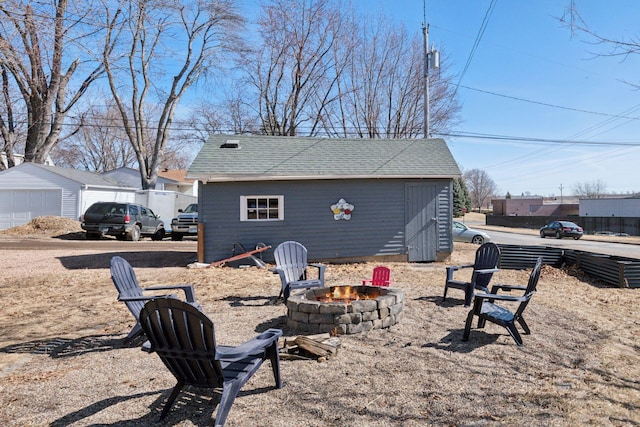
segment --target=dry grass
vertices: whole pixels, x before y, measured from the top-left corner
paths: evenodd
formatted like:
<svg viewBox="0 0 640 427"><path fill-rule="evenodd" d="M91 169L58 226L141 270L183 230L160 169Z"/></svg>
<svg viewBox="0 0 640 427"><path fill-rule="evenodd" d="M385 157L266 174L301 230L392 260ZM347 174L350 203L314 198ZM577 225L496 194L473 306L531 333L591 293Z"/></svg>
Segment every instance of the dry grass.
<svg viewBox="0 0 640 427"><path fill-rule="evenodd" d="M467 311L461 304L462 295L454 292L452 301L441 302L445 263L419 264L390 263L395 284L406 291L405 318L393 328L340 337L342 345L336 356L326 362L282 360L282 376L286 387L273 391L269 366L264 366L244 388L231 410L226 426L352 426L498 425L605 426L640 425L640 315L638 290L611 288L587 280L577 272L544 267L538 290L526 312L532 335L524 336L525 346L519 349L503 328L488 324L484 330L473 329L468 343L460 342ZM7 426L31 426L142 425L154 423L174 381L157 357L140 351L138 347L121 347L120 342L134 323L132 317L116 297L104 256L85 249L67 251L41 250L35 253L2 250L0 239L0 256L3 260L2 285L4 297L0 305L0 424ZM203 308L215 323L218 343L235 345L270 327L281 327L286 335L296 335L285 326L286 307L273 301L280 287L277 277L262 269L189 269L182 267L150 268L147 261L152 255L142 250L128 254L142 284L193 283ZM208 391L192 390L182 393L164 425L191 426L212 424L219 395ZM357 283L371 274L374 264L328 265L327 284ZM460 243L447 265L472 261L475 246ZM500 271L495 280L501 282L526 283L528 271Z"/></svg>

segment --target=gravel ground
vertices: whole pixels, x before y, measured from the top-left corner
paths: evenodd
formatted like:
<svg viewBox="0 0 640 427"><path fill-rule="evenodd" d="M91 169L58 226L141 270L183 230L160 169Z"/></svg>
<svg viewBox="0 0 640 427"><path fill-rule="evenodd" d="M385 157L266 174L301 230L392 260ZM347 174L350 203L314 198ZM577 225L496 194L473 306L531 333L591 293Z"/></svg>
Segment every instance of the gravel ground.
<svg viewBox="0 0 640 427"><path fill-rule="evenodd" d="M504 328L489 324L482 330L473 329L469 342L461 342L463 327L468 310L462 306L462 292L452 290L452 298L442 303L445 266L472 262L476 245L458 243L451 259L444 263L427 264L388 263L396 286L406 291L405 318L391 328L340 337L341 346L336 355L323 363L314 360L282 360L283 389L275 390L268 361L245 386L230 411L227 426L355 426L487 425L622 426L640 425L640 290L614 288L586 279L579 271L544 266L537 293L525 313L533 334L524 336L524 347L517 347ZM235 345L272 326L283 329L285 336L296 335L286 324L286 307L275 299L279 291L278 277L259 267L190 269L167 256L166 266L157 266L158 254L151 254L134 243L126 254L97 252L95 249L39 250L37 253L3 250L0 236L0 257L3 260L1 286L5 297L0 303L0 424L6 426L136 426L156 423L160 410L175 382L156 355L141 352L138 344L123 346L121 342L135 322L123 304L118 302L106 262L112 254L124 255L134 265L141 285L194 283L198 300L215 324L218 344ZM189 389L179 399L164 422L155 425L202 426L212 424L220 395L210 390ZM369 277L375 264L372 263L327 266L327 285L357 283ZM493 281L525 284L529 271L500 271ZM24 238L46 240L48 237L24 234Z"/></svg>

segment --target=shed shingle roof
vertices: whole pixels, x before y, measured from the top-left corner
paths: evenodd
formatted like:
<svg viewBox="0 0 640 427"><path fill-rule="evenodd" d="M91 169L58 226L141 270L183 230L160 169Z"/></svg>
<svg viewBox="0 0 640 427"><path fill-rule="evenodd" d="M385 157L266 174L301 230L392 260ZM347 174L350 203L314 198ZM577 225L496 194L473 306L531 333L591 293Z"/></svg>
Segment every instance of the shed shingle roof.
<svg viewBox="0 0 640 427"><path fill-rule="evenodd" d="M212 135L205 144L188 170L187 177L205 181L218 181L267 179L307 179L358 178L452 178L460 175L460 170L444 140L440 139L342 139L303 137L248 136L242 135ZM238 141L238 148L222 148L231 141Z"/></svg>

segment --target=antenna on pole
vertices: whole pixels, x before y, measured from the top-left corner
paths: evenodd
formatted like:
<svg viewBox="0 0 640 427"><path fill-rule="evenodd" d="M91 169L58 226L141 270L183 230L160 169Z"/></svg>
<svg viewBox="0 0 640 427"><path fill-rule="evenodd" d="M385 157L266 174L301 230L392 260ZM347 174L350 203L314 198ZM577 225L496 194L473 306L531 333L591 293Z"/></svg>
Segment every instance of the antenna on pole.
<svg viewBox="0 0 640 427"><path fill-rule="evenodd" d="M430 84L429 79L429 69L431 68L435 69L439 68L439 58L440 60L439 52L433 47L429 51L428 42L428 36L429 26L426 22L426 0L423 0L423 9L424 19L422 28L423 30L424 44L423 48L424 52L424 62L423 66L424 72L424 102L423 100L424 108L424 138L427 139L430 137L430 109L429 88Z"/></svg>

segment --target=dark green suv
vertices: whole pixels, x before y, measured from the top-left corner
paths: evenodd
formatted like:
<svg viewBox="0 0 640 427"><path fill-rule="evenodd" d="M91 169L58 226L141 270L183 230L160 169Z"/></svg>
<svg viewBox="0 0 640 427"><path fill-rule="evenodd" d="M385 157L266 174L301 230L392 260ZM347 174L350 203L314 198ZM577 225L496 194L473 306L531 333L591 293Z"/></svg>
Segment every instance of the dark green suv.
<svg viewBox="0 0 640 427"><path fill-rule="evenodd" d="M130 203L108 202L97 202L90 206L82 217L81 227L85 230L87 239L98 239L104 235L111 235L120 240L138 241L143 236L149 236L153 240L162 240L165 236L165 230L163 221L150 209L138 204Z"/></svg>

